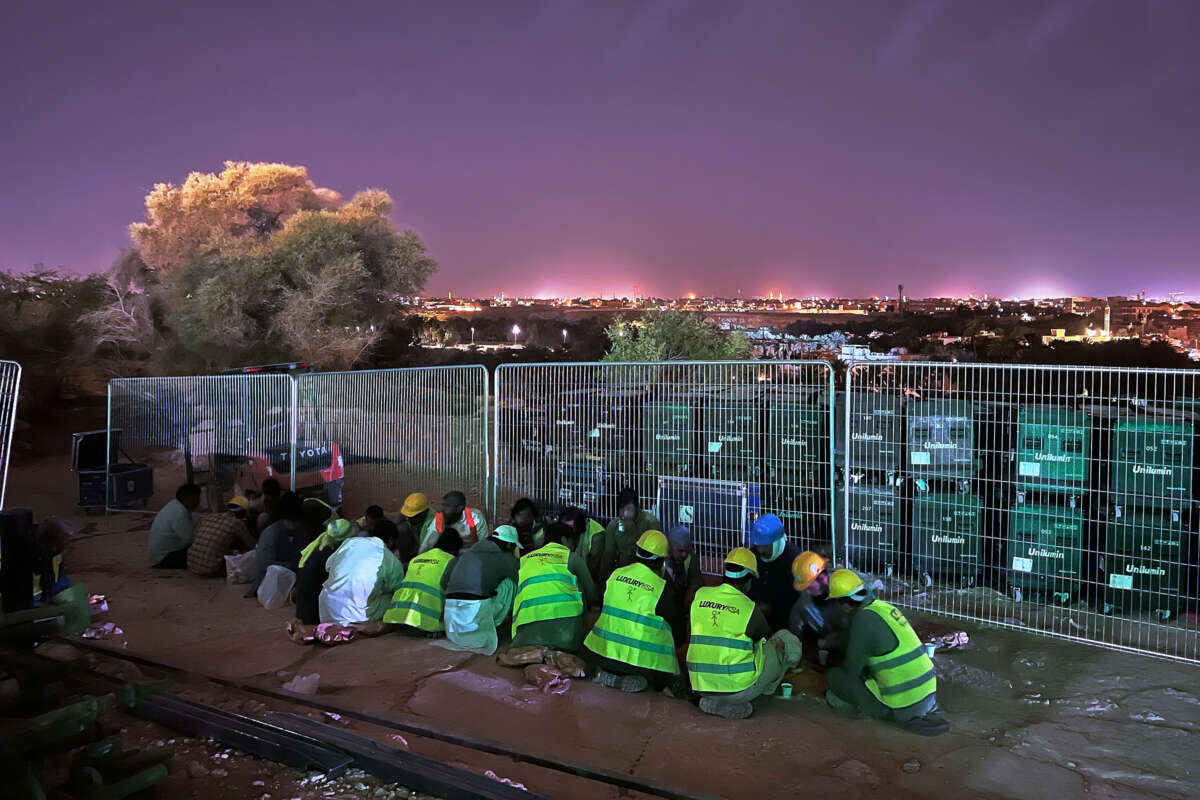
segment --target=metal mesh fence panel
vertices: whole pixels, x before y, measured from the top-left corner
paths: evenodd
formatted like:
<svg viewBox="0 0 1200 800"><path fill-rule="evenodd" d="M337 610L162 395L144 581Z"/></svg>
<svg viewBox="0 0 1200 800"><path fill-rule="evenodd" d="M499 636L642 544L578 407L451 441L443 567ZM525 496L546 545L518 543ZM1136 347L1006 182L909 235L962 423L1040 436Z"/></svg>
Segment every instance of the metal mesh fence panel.
<svg viewBox="0 0 1200 800"><path fill-rule="evenodd" d="M0 509L4 508L7 486L7 479L12 441L14 431L22 370L21 365L12 361L0 361Z"/></svg>
<svg viewBox="0 0 1200 800"><path fill-rule="evenodd" d="M624 486L636 489L644 507L655 512L665 529L680 521L690 527L705 570L715 572L728 549L743 544L746 525L762 513L774 512L783 519L790 538L805 546L828 545L832 534L832 368L825 362L752 361L741 362L578 363L500 366L496 374L495 436L496 510L503 523L517 498L532 498L545 518L552 519L566 507L579 507L603 524L616 514L616 495Z"/></svg>
<svg viewBox="0 0 1200 800"><path fill-rule="evenodd" d="M848 369L845 405L844 535L836 541L836 559L884 581L899 604L947 615L1192 662L1200 661L1197 615L1197 433L1200 428L1200 371L907 363L854 364Z"/></svg>
<svg viewBox="0 0 1200 800"><path fill-rule="evenodd" d="M285 490L293 485L295 426L294 379L285 375L229 375L114 379L108 384L108 440L98 467L106 483L98 488L107 511L123 511L139 506L152 510L161 508L184 482L196 482L205 488L205 508L218 511L232 494L259 490L265 478L275 478ZM303 463L295 478L300 481L332 479L332 461ZM81 504L84 484L92 470L81 470Z"/></svg>
<svg viewBox="0 0 1200 800"><path fill-rule="evenodd" d="M306 452L329 449L344 466L337 499L344 503L344 515L354 518L370 505L377 504L390 514L398 513L409 492L424 492L435 506L446 491L462 490L470 506L487 509L489 473L487 408L489 377L484 366L462 366L309 374L298 376L299 464L303 466Z"/></svg>

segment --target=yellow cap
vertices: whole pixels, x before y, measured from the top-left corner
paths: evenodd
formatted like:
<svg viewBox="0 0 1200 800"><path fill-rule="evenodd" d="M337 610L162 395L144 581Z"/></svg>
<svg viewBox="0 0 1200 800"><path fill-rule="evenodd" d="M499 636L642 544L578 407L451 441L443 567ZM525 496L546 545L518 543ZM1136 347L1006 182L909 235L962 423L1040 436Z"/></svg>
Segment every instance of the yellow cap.
<svg viewBox="0 0 1200 800"><path fill-rule="evenodd" d="M411 493L405 500L401 510L401 514L408 517L415 516L425 511L429 508L429 502L427 497L422 493Z"/></svg>
<svg viewBox="0 0 1200 800"><path fill-rule="evenodd" d="M852 596L864 590L865 586L861 577L853 571L848 569L839 569L834 571L830 578L829 597L833 599L848 597Z"/></svg>
<svg viewBox="0 0 1200 800"><path fill-rule="evenodd" d="M755 577L759 577L757 559L749 549L742 547L737 547L730 551L725 560L725 576L737 579L744 576L746 570ZM730 565L736 565L736 567L731 575Z"/></svg>
<svg viewBox="0 0 1200 800"><path fill-rule="evenodd" d="M666 536L660 531L651 529L644 532L639 538L637 542L637 547L659 558L665 558L668 553L668 542Z"/></svg>
<svg viewBox="0 0 1200 800"><path fill-rule="evenodd" d="M805 591L828 565L827 560L813 551L805 551L794 559L791 567L794 580L794 588L798 591Z"/></svg>
<svg viewBox="0 0 1200 800"><path fill-rule="evenodd" d="M227 500L227 507L236 507L245 510L249 510L249 502L246 497L239 495Z"/></svg>

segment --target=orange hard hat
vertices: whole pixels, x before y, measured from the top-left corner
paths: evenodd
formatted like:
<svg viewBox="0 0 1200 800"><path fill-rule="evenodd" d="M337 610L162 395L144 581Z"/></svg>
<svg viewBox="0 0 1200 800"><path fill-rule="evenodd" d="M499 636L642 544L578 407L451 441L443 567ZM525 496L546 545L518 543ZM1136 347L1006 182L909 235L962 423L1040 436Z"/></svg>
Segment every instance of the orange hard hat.
<svg viewBox="0 0 1200 800"><path fill-rule="evenodd" d="M794 580L794 588L798 591L805 591L828 565L827 559L812 551L805 551L794 559L791 567Z"/></svg>

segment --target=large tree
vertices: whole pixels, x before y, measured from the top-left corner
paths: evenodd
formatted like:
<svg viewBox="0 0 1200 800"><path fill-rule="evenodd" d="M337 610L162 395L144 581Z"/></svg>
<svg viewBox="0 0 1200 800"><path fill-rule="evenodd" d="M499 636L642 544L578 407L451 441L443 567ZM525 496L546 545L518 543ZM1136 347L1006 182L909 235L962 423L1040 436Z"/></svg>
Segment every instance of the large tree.
<svg viewBox="0 0 1200 800"><path fill-rule="evenodd" d="M684 360L716 361L721 360L742 360L750 357L752 350L749 340L742 332L727 333L706 320L702 315L685 311L670 310L646 312L640 319L630 322L619 316L605 331L612 344L603 360L617 362Z"/></svg>
<svg viewBox="0 0 1200 800"><path fill-rule="evenodd" d="M179 186L160 184L146 197L147 219L130 227L140 260L133 266L123 263L116 289L129 280L136 290L154 294L176 359L198 360L203 366L221 367L259 360L300 358L331 368L353 367L376 342L395 297L419 293L437 265L413 230L397 231L389 219L393 204L386 191L365 190L344 203L335 192L314 186L303 167L228 162L220 174L193 173Z"/></svg>

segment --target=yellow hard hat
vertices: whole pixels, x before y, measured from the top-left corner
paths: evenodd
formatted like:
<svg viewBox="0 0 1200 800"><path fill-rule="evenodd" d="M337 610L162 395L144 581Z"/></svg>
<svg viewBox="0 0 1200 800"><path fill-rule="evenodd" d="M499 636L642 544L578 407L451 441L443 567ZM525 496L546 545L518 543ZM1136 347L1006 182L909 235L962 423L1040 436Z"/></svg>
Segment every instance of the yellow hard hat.
<svg viewBox="0 0 1200 800"><path fill-rule="evenodd" d="M646 530L639 538L637 542L637 547L659 558L665 558L668 553L668 541L665 535L659 530Z"/></svg>
<svg viewBox="0 0 1200 800"><path fill-rule="evenodd" d="M422 493L411 493L405 500L401 510L401 514L407 517L415 516L425 511L429 508L429 502L427 497Z"/></svg>
<svg viewBox="0 0 1200 800"><path fill-rule="evenodd" d="M812 551L804 551L793 560L791 569L794 579L794 588L798 591L805 591L828 565L826 559Z"/></svg>
<svg viewBox="0 0 1200 800"><path fill-rule="evenodd" d="M744 576L744 572L748 571L755 577L759 577L757 559L749 549L742 547L737 547L730 551L725 559L725 576L737 579ZM730 565L735 565L739 568L732 571L736 574L731 574Z"/></svg>
<svg viewBox="0 0 1200 800"><path fill-rule="evenodd" d="M835 599L853 596L864 590L865 586L861 577L853 571L848 569L838 569L831 574L829 589L829 598Z"/></svg>
<svg viewBox="0 0 1200 800"><path fill-rule="evenodd" d="M249 502L246 497L239 495L227 500L227 507L237 507L244 511L249 509Z"/></svg>

